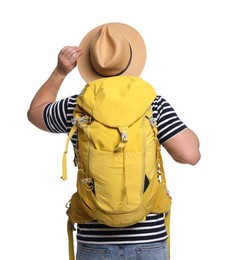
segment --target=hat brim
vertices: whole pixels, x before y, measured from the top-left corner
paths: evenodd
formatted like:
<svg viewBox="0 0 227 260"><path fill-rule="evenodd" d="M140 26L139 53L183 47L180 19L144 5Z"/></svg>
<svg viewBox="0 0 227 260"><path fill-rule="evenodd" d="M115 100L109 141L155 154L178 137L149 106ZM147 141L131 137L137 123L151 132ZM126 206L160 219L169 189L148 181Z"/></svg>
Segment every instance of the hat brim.
<svg viewBox="0 0 227 260"><path fill-rule="evenodd" d="M108 23L99 26L91 30L82 40L80 44L83 53L81 57L78 59L77 64L79 72L83 79L87 82L103 77L97 73L94 69L90 61L89 52L90 43L97 32L101 29L103 25L110 25L126 37L131 47L132 51L132 57L131 62L128 68L120 75L138 76L140 75L144 67L146 60L146 49L144 41L140 34L132 27L126 24L120 23Z"/></svg>

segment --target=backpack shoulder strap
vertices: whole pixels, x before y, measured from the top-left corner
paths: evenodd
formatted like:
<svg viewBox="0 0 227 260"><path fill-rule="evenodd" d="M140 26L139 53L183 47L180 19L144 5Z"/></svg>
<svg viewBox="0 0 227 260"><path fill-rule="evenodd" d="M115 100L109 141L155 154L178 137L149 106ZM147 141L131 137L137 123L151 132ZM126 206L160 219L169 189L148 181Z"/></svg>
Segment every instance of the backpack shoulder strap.
<svg viewBox="0 0 227 260"><path fill-rule="evenodd" d="M77 128L77 125L73 125L73 126L70 131L68 135L68 137L66 143L65 150L63 155L62 164L62 174L61 178L64 180L67 180L67 158L66 158L68 151L68 146L69 142L74 134L77 130L78 126Z"/></svg>

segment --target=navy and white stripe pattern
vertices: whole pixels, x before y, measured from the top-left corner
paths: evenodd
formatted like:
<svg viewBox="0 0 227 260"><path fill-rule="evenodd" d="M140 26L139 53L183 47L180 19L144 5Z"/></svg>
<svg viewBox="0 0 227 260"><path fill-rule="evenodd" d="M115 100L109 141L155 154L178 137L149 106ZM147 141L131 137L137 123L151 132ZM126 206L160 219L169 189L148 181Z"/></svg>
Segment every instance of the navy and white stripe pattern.
<svg viewBox="0 0 227 260"><path fill-rule="evenodd" d="M147 243L160 241L166 239L168 236L166 232L164 221L164 214L149 214L146 219L146 221L142 221L132 226L120 228L109 227L98 223L96 221L84 224L78 224L78 231L77 238L78 242L86 243L99 244L120 244L125 243L123 244L142 243Z"/></svg>
<svg viewBox="0 0 227 260"><path fill-rule="evenodd" d="M121 228L115 228L106 226L95 221L84 224L78 224L77 233L77 240L82 243L103 244L109 244L142 243L155 242L164 240L168 237L164 222L164 214L149 214L145 221L140 222L132 226ZM162 96L157 96L152 104L153 116L157 123L159 141L161 144L169 139L187 127L182 121L181 121L172 107ZM72 126L73 111L76 104L77 95L75 95L53 103L46 106L43 116L46 125L50 132L57 133L69 133ZM73 146L75 146L77 140L74 134L72 141Z"/></svg>

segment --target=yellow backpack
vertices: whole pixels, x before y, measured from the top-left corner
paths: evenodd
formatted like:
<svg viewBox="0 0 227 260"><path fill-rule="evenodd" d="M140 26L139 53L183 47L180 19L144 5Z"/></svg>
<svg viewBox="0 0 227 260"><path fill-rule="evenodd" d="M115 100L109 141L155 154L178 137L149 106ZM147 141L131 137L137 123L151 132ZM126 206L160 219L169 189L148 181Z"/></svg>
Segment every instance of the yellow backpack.
<svg viewBox="0 0 227 260"><path fill-rule="evenodd" d="M84 223L94 220L109 226L120 227L132 225L142 220L150 213L169 213L171 204L171 197L168 195L159 142L157 138L157 127L152 115L151 104L157 95L152 86L139 77L127 76L117 76L113 77L98 79L87 84L77 99L77 104L73 113L73 127L69 133L63 158L63 171L62 178L67 180L66 161L66 156L68 149L68 144L73 135L77 133L77 147L75 151L75 160L78 167L77 186L77 191L72 197L68 204L68 227L70 260L74 260L72 232L71 228L73 223Z"/></svg>

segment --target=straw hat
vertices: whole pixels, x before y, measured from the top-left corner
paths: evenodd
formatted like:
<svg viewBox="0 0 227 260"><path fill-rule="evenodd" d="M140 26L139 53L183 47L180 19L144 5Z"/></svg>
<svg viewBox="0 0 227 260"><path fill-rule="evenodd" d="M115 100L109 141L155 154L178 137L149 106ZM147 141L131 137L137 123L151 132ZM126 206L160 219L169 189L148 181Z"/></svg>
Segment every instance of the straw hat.
<svg viewBox="0 0 227 260"><path fill-rule="evenodd" d="M99 26L91 30L83 39L80 44L84 54L78 59L77 63L79 72L85 81L88 82L100 78L122 75L139 76L143 69L146 59L146 49L144 41L140 34L133 28L127 24L119 23L108 23Z"/></svg>

